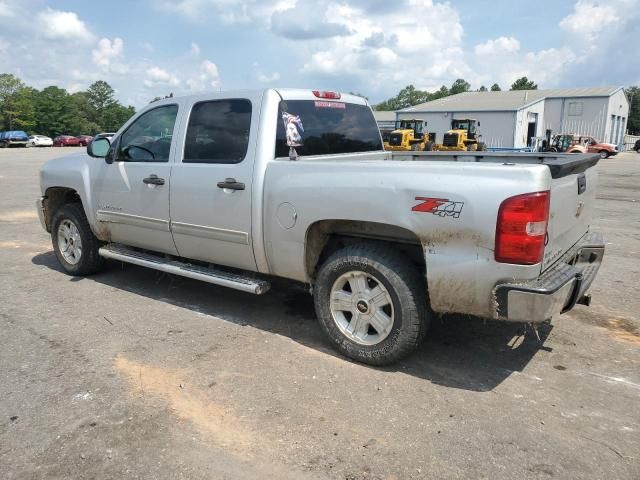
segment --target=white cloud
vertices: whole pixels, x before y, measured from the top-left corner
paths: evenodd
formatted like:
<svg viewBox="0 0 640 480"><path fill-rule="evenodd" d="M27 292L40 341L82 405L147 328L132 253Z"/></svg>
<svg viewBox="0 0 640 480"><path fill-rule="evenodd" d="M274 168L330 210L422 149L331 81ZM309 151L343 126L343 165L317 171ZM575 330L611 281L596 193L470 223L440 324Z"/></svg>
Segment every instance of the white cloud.
<svg viewBox="0 0 640 480"><path fill-rule="evenodd" d="M109 71L114 66L119 66L119 71L123 70L123 65L116 63L122 58L124 46L124 43L122 39L117 37L112 40L105 38L100 39L96 48L92 50L92 60L94 64L104 71Z"/></svg>
<svg viewBox="0 0 640 480"><path fill-rule="evenodd" d="M4 2L0 1L0 17L13 17L14 15L13 11L6 2Z"/></svg>
<svg viewBox="0 0 640 480"><path fill-rule="evenodd" d="M37 14L37 22L44 37L54 40L68 40L91 41L95 38L89 31L83 21L79 19L76 13L60 11L47 8L47 10Z"/></svg>
<svg viewBox="0 0 640 480"><path fill-rule="evenodd" d="M180 81L176 75L167 71L157 66L151 66L146 72L145 78L143 82L146 88L150 88L163 87L167 86L171 87L175 87L179 85Z"/></svg>
<svg viewBox="0 0 640 480"><path fill-rule="evenodd" d="M278 72L274 72L270 74L266 74L261 72L258 72L257 76L257 80L262 83L271 83L276 81L280 79L280 75Z"/></svg>
<svg viewBox="0 0 640 480"><path fill-rule="evenodd" d="M161 0L155 4L163 10L179 14L194 22L201 22L213 15L221 19L224 23L237 24L256 22L262 22L269 19L274 12L285 10L295 5L296 0L177 0Z"/></svg>
<svg viewBox="0 0 640 480"><path fill-rule="evenodd" d="M476 45L473 51L478 55L492 55L517 52L520 48L520 43L515 37L507 37L501 36L501 37Z"/></svg>
<svg viewBox="0 0 640 480"><path fill-rule="evenodd" d="M322 42L302 68L302 72L311 75L331 76L336 78L350 76L361 90L394 90L411 83L417 86L449 83L454 79L469 73L462 46L463 29L457 11L448 3L437 3L430 0L400 0L394 3L394 8L371 6L368 1L352 0L350 4L336 4L325 1L316 2L316 7L308 11L307 15L321 23L327 18L343 26L350 34L333 37ZM407 12L428 12L429 22L408 16Z"/></svg>
<svg viewBox="0 0 640 480"><path fill-rule="evenodd" d="M581 36L590 36L603 30L610 25L619 21L619 18L614 5L608 4L604 5L586 0L579 0L574 6L574 11L562 20L559 25L564 29L574 34Z"/></svg>
<svg viewBox="0 0 640 480"><path fill-rule="evenodd" d="M198 44L194 42L192 42L190 48L190 53L191 55L196 57L200 56L201 50Z"/></svg>
<svg viewBox="0 0 640 480"><path fill-rule="evenodd" d="M200 72L186 79L186 86L193 92L200 92L212 89L219 88L221 84L221 82L217 65L209 60L204 59L200 65Z"/></svg>

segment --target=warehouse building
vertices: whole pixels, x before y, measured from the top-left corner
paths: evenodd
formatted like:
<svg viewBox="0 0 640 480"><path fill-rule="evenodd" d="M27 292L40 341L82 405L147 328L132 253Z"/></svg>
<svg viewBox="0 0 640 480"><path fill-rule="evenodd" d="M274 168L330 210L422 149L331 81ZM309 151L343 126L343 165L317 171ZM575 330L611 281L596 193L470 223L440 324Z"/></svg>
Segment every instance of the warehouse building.
<svg viewBox="0 0 640 480"><path fill-rule="evenodd" d="M374 111L374 117L378 125L379 129L383 130L393 128L395 127L396 115L396 111Z"/></svg>
<svg viewBox="0 0 640 480"><path fill-rule="evenodd" d="M531 137L543 137L548 128L554 133L572 133L593 137L600 141L622 145L626 127L629 109L629 103L621 87L594 87L541 90L466 92L413 106L396 112L397 120L415 118L427 121L427 131L436 133L436 143L441 143L445 132L450 129L452 119L475 118L480 124L479 130L485 143L490 147L521 148L531 144Z"/></svg>

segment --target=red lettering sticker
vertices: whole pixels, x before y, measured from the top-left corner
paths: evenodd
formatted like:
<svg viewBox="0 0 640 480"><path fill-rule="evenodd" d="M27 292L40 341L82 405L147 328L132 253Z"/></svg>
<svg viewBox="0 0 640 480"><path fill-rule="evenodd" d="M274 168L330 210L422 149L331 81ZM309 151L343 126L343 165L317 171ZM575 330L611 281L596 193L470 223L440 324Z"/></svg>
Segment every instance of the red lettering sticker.
<svg viewBox="0 0 640 480"><path fill-rule="evenodd" d="M319 101L315 101L315 107L318 108L329 108L342 109L346 109L346 107L345 103L335 102Z"/></svg>

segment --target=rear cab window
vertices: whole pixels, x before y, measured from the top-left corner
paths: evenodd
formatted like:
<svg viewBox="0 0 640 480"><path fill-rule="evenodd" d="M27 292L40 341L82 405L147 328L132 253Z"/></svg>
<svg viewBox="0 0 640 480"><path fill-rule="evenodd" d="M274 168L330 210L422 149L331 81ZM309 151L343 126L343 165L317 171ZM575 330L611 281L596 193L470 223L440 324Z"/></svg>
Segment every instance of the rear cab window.
<svg viewBox="0 0 640 480"><path fill-rule="evenodd" d="M366 105L321 99L315 100L282 100L279 105L275 152L275 157L290 157L290 149L294 148L297 156L327 155L381 151L383 147L378 127L370 108Z"/></svg>
<svg viewBox="0 0 640 480"><path fill-rule="evenodd" d="M252 103L246 99L224 99L196 103L192 109L187 129L184 152L183 163L237 164L243 161L247 153L249 141L252 111Z"/></svg>

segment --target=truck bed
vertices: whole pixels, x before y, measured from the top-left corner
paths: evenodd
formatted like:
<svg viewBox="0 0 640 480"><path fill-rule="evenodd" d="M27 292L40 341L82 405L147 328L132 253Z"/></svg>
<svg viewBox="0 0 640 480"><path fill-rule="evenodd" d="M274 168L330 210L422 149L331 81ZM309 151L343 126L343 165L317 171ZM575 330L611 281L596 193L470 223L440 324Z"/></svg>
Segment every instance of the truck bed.
<svg viewBox="0 0 640 480"><path fill-rule="evenodd" d="M396 161L447 161L479 163L526 164L542 164L548 166L553 179L572 174L580 173L597 164L600 159L598 154L573 154L549 153L479 152L436 152L412 151L410 152L388 152L385 159Z"/></svg>

